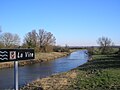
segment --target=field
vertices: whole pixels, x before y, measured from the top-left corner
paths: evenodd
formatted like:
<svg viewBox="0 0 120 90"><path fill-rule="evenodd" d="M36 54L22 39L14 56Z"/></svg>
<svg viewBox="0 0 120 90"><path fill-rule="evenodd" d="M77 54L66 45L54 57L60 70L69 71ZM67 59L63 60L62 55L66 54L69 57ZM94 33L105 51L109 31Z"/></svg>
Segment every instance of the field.
<svg viewBox="0 0 120 90"><path fill-rule="evenodd" d="M82 90L98 90L96 89L101 90L116 90L120 89L120 56L116 55L94 55L93 58L93 60L77 68L77 69L79 73L76 79L76 83L74 84L74 88L78 89L77 90L81 89Z"/></svg>

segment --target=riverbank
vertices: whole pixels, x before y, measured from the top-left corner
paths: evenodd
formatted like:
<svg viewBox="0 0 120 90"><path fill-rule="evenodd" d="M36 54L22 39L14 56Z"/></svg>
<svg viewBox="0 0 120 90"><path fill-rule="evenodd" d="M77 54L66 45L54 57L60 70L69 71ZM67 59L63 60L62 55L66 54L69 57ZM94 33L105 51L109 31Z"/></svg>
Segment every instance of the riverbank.
<svg viewBox="0 0 120 90"><path fill-rule="evenodd" d="M68 72L63 73L51 76L46 78L40 79L37 80L29 84L28 84L21 89L22 90L98 90L119 90L120 88L120 56L116 55L93 55L93 60L90 61L80 66L75 69Z"/></svg>
<svg viewBox="0 0 120 90"><path fill-rule="evenodd" d="M73 81L74 82L77 75L77 73L74 69L73 71L63 73L50 76L50 77L39 79L35 81L33 81L33 82L28 84L20 89L21 90L69 90L69 87L67 86L72 86Z"/></svg>
<svg viewBox="0 0 120 90"><path fill-rule="evenodd" d="M73 52L73 50L69 52L57 52L43 53L35 53L35 59L33 60L29 60L25 61L23 60L24 61L19 61L19 66L29 65L30 64L39 63L47 61L56 59L62 57L66 56ZM0 65L0 69L3 68L8 68L13 67L13 62L1 62Z"/></svg>

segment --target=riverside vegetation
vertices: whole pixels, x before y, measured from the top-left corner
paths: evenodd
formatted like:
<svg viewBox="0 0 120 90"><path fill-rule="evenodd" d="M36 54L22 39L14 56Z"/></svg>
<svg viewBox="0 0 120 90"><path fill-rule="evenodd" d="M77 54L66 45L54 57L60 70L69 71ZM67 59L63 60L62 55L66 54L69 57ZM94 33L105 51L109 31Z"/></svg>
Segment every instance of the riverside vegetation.
<svg viewBox="0 0 120 90"><path fill-rule="evenodd" d="M118 54L113 54L105 55L97 54L99 55L94 55L92 56L92 60L70 71L63 73L51 76L46 78L40 79L37 80L33 82L28 84L20 89L23 90L120 90L120 55Z"/></svg>

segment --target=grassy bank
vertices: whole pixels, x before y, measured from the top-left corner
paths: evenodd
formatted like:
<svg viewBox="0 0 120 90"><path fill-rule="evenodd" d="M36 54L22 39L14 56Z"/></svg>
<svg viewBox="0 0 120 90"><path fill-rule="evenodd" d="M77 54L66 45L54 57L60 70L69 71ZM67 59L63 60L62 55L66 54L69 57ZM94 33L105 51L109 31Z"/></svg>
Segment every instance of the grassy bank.
<svg viewBox="0 0 120 90"><path fill-rule="evenodd" d="M68 72L56 75L51 76L47 78L39 79L38 80L33 82L22 88L22 90L120 90L120 56L116 55L94 55L92 60L83 65L78 67L75 69Z"/></svg>
<svg viewBox="0 0 120 90"><path fill-rule="evenodd" d="M22 66L30 64L38 63L42 62L56 59L61 57L66 56L72 52L74 52L72 51L70 52L57 52L43 53L35 53L35 59L34 60L20 61L19 62L19 66ZM13 67L13 62L1 62L0 64L0 68L6 68Z"/></svg>
<svg viewBox="0 0 120 90"><path fill-rule="evenodd" d="M77 69L79 73L76 78L76 83L72 86L74 86L73 89L77 88L75 89L80 90L78 89L84 90L119 90L120 88L120 56L116 55L94 55L93 58L93 60L77 68Z"/></svg>
<svg viewBox="0 0 120 90"><path fill-rule="evenodd" d="M71 86L75 79L77 75L77 72L75 71L70 71L72 72L60 73L62 74L53 75L49 77L41 79L39 79L33 82L28 84L20 89L23 90L69 90L69 87L67 86Z"/></svg>

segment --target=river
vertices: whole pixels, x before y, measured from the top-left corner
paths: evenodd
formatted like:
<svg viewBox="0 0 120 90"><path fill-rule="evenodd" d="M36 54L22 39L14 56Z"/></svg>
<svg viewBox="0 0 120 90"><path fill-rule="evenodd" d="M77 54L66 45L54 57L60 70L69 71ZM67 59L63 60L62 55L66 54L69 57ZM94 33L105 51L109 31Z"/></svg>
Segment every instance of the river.
<svg viewBox="0 0 120 90"><path fill-rule="evenodd" d="M36 64L28 65L20 67L19 68L19 87L20 87L39 78L43 78L51 75L54 74L68 71L81 65L87 62L88 58L86 54L85 55L85 50L79 50L75 52L74 52L69 55L65 57L60 58L55 60L45 62ZM0 69L0 90L3 89L12 89L14 86L14 69L12 68L7 68L3 69Z"/></svg>

